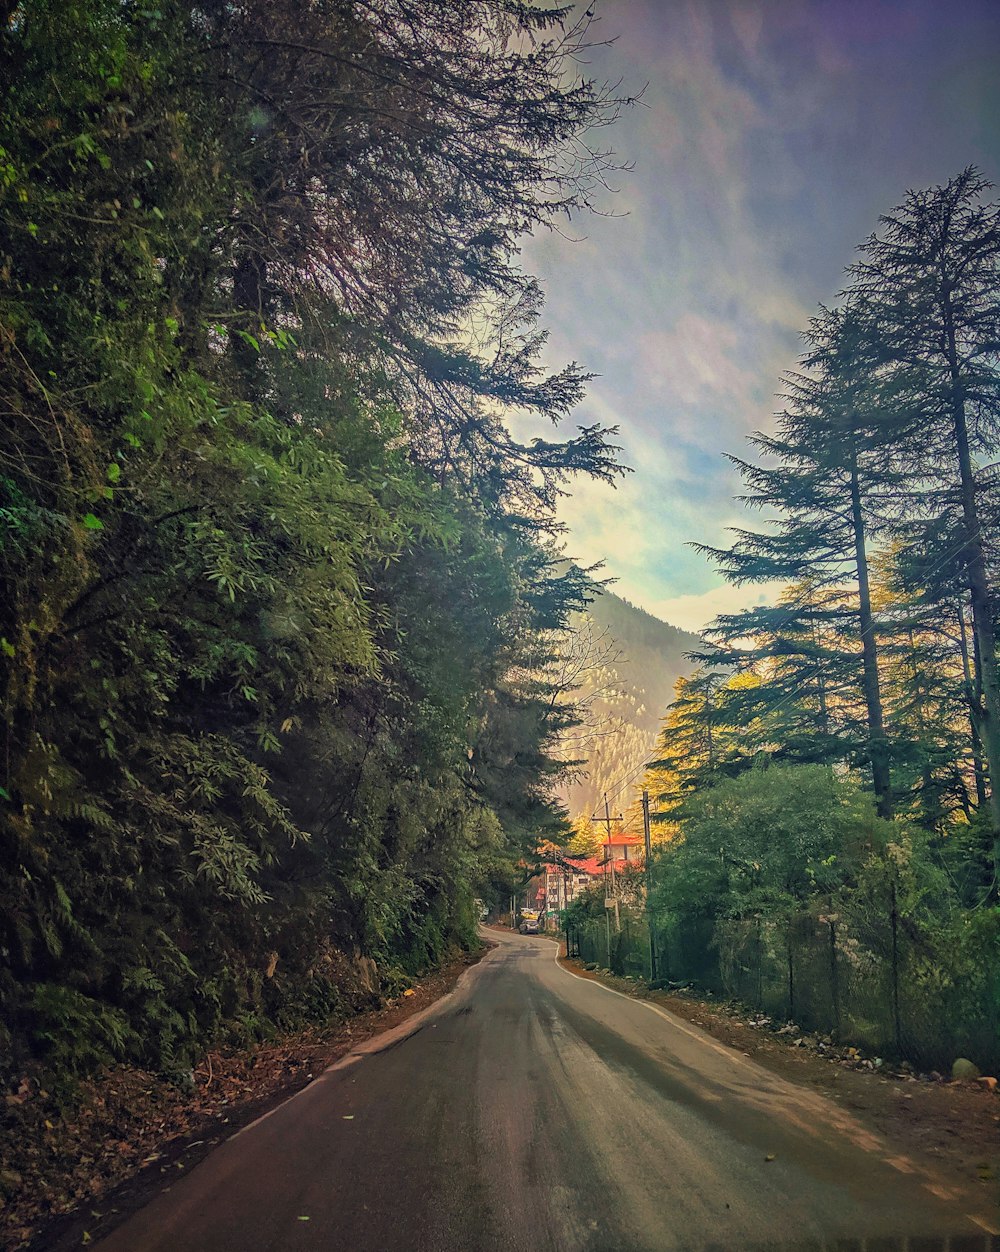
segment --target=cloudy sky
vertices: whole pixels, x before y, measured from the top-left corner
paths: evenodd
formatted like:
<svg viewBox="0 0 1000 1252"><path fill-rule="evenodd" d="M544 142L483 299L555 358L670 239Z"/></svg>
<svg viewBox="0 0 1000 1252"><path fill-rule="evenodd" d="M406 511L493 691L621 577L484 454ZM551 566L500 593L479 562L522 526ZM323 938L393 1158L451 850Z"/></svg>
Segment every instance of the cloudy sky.
<svg viewBox="0 0 1000 1252"><path fill-rule="evenodd" d="M608 205L623 216L580 221L573 241L551 233L528 242L524 257L546 286L551 364L574 359L599 374L576 420L620 425L625 460L635 471L617 490L582 483L565 505L569 554L587 563L603 559L618 593L676 625L696 630L720 611L761 599L759 591L730 589L687 542L725 543L725 528L748 520L732 499L740 484L722 453L745 454L745 435L769 426L782 371L795 365L799 335L819 302L833 301L855 248L909 189L939 184L971 163L1000 183L1000 0L603 0L597 34L617 42L592 54L589 72L598 78L623 76L628 90L648 82L644 103L603 136L635 166Z"/></svg>

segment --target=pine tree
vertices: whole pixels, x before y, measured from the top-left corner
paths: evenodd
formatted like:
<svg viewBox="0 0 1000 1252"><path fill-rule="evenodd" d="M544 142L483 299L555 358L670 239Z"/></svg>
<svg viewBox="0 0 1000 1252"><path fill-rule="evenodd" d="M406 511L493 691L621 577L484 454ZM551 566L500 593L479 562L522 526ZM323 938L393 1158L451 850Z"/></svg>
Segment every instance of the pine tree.
<svg viewBox="0 0 1000 1252"><path fill-rule="evenodd" d="M894 375L894 385L920 415L922 436L907 458L910 471L932 485L944 485L956 492L961 546L956 558L968 585L983 694L976 711L991 781L989 803L994 839L994 863L1000 871L1000 671L997 664L993 596L977 492L975 456L991 453L997 443L1000 406L1000 205L982 202L990 186L972 166L943 186L909 193L904 202L880 220L880 228L863 246L864 259L852 267L852 292L863 298L875 319L871 329L872 343Z"/></svg>
<svg viewBox="0 0 1000 1252"><path fill-rule="evenodd" d="M788 406L779 414L777 435L755 434L750 441L758 452L777 461L773 467L733 458L750 490L742 499L757 508L779 512L774 528L764 532L738 531L737 543L728 550L697 546L716 560L726 577L737 584L781 579L809 586L813 595L823 589L852 587L854 635L861 648L861 682L867 713L867 750L879 815L892 815L892 796L868 566L868 542L873 519L879 523L897 480L889 455L895 440L904 437L908 415L898 409L873 364L862 329L866 311L849 306L837 311L823 309L810 325L802 371L786 376L784 397Z"/></svg>

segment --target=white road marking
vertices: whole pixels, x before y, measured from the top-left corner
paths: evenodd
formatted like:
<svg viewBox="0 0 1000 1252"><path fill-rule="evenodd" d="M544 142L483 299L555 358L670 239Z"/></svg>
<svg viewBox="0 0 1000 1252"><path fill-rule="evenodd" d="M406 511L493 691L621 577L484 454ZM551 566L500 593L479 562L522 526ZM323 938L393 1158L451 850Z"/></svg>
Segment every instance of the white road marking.
<svg viewBox="0 0 1000 1252"><path fill-rule="evenodd" d="M556 966L566 974L576 979L597 987L634 1005L649 1010L664 1020L672 1027L681 1033L698 1042L734 1064L755 1071L760 1068L757 1064L742 1057L726 1046L717 1043L704 1033L689 1029L675 1017L651 1003L627 995L607 986L598 980L588 979L576 973L560 963L559 958L560 946L557 941L555 956Z"/></svg>
<svg viewBox="0 0 1000 1252"><path fill-rule="evenodd" d="M627 995L607 986L598 980L585 978L559 962L560 944L556 941L555 961L556 967L572 977L590 984L638 1006L646 1008L655 1013L684 1034L747 1068L756 1069L761 1068L751 1061L746 1060L702 1034L691 1031L670 1015L654 1005ZM973 1214L965 1214L966 1218L991 1235L1000 1235L1000 1228L990 1224ZM922 1184L927 1191L940 1196L934 1185L926 1183ZM896 1161L890 1161L898 1169L903 1169ZM954 1192L946 1192L949 1198L954 1199Z"/></svg>

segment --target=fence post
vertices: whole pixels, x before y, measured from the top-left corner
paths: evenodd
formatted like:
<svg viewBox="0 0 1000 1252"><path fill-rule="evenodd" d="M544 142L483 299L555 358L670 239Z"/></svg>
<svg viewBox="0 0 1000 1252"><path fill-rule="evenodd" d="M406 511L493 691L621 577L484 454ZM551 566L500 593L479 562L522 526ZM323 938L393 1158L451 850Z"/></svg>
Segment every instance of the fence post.
<svg viewBox="0 0 1000 1252"><path fill-rule="evenodd" d="M893 858L890 883L891 919L891 964L893 1024L896 1053L901 1055L901 1029L899 995L898 925L897 892L897 866Z"/></svg>
<svg viewBox="0 0 1000 1252"><path fill-rule="evenodd" d="M657 960L655 931L653 922L652 899L652 863L649 794L647 790L643 790L642 795L645 859L644 865L646 898L646 911L649 936L649 950L650 982L657 981Z"/></svg>
<svg viewBox="0 0 1000 1252"><path fill-rule="evenodd" d="M836 922L831 918L828 923L829 927L829 947L830 979L834 1032L839 1041L840 1029L840 1009L839 976L836 948Z"/></svg>
<svg viewBox="0 0 1000 1252"><path fill-rule="evenodd" d="M790 917L786 933L787 982L788 992L789 1018L794 1020L795 1013L794 955L793 950L793 922Z"/></svg>
<svg viewBox="0 0 1000 1252"><path fill-rule="evenodd" d="M763 946L762 935L762 923L759 915L755 918L756 952L755 996L757 1009L762 1008L762 950Z"/></svg>

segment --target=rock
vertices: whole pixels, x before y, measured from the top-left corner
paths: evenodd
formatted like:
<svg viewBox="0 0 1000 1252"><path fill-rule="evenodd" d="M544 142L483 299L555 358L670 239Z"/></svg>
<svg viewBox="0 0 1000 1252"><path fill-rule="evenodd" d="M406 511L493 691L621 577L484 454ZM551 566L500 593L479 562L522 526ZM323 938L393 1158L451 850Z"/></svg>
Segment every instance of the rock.
<svg viewBox="0 0 1000 1252"><path fill-rule="evenodd" d="M998 1081L996 1077L990 1076L981 1076L976 1081L990 1091L996 1091Z"/></svg>
<svg viewBox="0 0 1000 1252"><path fill-rule="evenodd" d="M958 1081L972 1081L980 1078L980 1071L976 1065L966 1058L960 1057L955 1060L952 1067L952 1079Z"/></svg>

